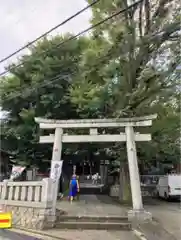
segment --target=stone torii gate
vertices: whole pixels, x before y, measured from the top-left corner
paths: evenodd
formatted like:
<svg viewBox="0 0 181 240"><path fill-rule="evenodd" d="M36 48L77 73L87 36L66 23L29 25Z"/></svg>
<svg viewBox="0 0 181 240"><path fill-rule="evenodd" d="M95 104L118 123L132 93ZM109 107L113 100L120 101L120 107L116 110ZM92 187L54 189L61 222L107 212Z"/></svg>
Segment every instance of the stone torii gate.
<svg viewBox="0 0 181 240"><path fill-rule="evenodd" d="M53 143L52 161L60 161L62 152L62 143L89 142L126 142L127 150L128 163L129 167L130 183L131 187L133 208L132 213L131 211L132 216L137 216L144 211L141 192L139 172L138 165L136 147L136 141L151 141L151 134L142 134L134 132L134 127L146 127L152 125L152 120L156 119L158 115L154 115L147 116L141 117L128 118L110 119L93 119L71 120L53 120L41 118L35 118L35 122L39 124L40 129L55 129L55 134L51 134L47 136L40 136L40 143ZM125 132L121 132L118 134L99 134L98 131L99 128L109 129L110 128L120 128L125 128ZM85 135L72 135L64 133L64 129L89 129L89 134Z"/></svg>

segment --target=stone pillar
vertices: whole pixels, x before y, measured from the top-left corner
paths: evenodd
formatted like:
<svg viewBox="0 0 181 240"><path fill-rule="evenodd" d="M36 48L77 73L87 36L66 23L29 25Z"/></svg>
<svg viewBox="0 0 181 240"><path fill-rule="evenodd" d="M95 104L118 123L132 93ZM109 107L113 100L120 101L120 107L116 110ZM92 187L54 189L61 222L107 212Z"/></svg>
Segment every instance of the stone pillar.
<svg viewBox="0 0 181 240"><path fill-rule="evenodd" d="M100 172L101 180L101 184L106 185L107 184L108 176L108 160L101 160L100 163Z"/></svg>
<svg viewBox="0 0 181 240"><path fill-rule="evenodd" d="M55 135L53 148L52 161L59 161L61 160L62 148L62 141L63 129L61 128L56 128L55 131Z"/></svg>
<svg viewBox="0 0 181 240"><path fill-rule="evenodd" d="M55 135L53 148L52 159L51 163L54 161L61 161L62 147L62 141L63 129L61 128L56 128L55 131ZM59 179L55 180L54 179L53 186L52 194L53 202L53 212L57 211L56 210L56 205L58 193L59 185ZM51 174L53 170L53 164L51 164L51 168L50 176L53 174Z"/></svg>
<svg viewBox="0 0 181 240"><path fill-rule="evenodd" d="M133 210L139 210L143 209L142 196L141 194L140 179L138 165L137 157L136 146L134 138L134 131L132 126L130 126L125 128L127 141L126 140L127 146L127 152L129 168L130 179L132 196Z"/></svg>
<svg viewBox="0 0 181 240"><path fill-rule="evenodd" d="M56 208L53 201L54 201L53 194L54 189L53 180L49 178L46 178L42 180L43 184L42 193L42 202L45 204L43 209L39 212L39 217L38 215L36 220L38 220L39 220L38 222L36 221L36 223L37 227L34 228L36 228L39 227L40 229L48 227L50 228L54 227L56 219Z"/></svg>
<svg viewBox="0 0 181 240"><path fill-rule="evenodd" d="M105 173L104 178L104 184L107 184L108 182L108 169L109 161L107 160L105 160L105 168L104 175Z"/></svg>
<svg viewBox="0 0 181 240"><path fill-rule="evenodd" d="M100 174L101 180L101 184L105 184L104 183L105 169L104 160L101 160L100 163Z"/></svg>
<svg viewBox="0 0 181 240"><path fill-rule="evenodd" d="M136 147L134 132L133 128L132 126L129 126L125 127L126 136L127 152L128 159L129 171L131 187L133 210L129 211L128 214L128 218L133 221L137 222L138 221L148 221L152 219L152 217L151 213L145 211L143 207L142 196L141 192L140 179L138 165Z"/></svg>

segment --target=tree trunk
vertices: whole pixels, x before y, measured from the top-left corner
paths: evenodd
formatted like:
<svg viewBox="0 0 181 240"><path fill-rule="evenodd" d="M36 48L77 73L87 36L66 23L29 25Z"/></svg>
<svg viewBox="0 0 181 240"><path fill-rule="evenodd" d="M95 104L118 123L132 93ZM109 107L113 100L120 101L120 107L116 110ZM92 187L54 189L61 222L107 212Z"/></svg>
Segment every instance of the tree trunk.
<svg viewBox="0 0 181 240"><path fill-rule="evenodd" d="M123 201L124 193L123 188L124 190L124 174L123 165L124 164L120 163L120 167L119 178L119 201Z"/></svg>
<svg viewBox="0 0 181 240"><path fill-rule="evenodd" d="M120 163L120 171L119 188L119 201L131 202L131 196L130 183L128 169L127 163Z"/></svg>

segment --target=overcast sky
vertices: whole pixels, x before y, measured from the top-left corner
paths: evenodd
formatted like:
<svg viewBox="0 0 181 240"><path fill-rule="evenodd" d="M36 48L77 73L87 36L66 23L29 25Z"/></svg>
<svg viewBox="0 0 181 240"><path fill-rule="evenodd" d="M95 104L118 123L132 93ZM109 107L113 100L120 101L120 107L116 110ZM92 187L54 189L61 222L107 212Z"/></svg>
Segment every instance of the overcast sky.
<svg viewBox="0 0 181 240"><path fill-rule="evenodd" d="M48 30L76 12L87 5L86 0L0 0L0 19L1 17L0 26L0 59L8 55L25 44L31 41ZM68 23L54 31L53 34L56 34L64 32L70 32L77 33L82 30L89 26L89 21L91 14L87 9L84 13L70 21ZM4 67L9 64L13 59L13 61L17 58L13 58L7 61L3 64L0 64L0 71L1 73Z"/></svg>
<svg viewBox="0 0 181 240"><path fill-rule="evenodd" d="M0 0L0 42L0 60L13 52L22 46L33 40L37 37L56 25L60 23L68 17L72 15L87 5L87 2L84 0ZM67 32L77 33L89 26L89 21L91 16L91 12L87 10L83 13L55 31L53 33L54 35ZM20 56L26 52L22 51L21 53L3 63L0 64L0 72L4 71L4 66L6 66L10 63L16 61L16 58ZM0 111L0 117L2 115Z"/></svg>

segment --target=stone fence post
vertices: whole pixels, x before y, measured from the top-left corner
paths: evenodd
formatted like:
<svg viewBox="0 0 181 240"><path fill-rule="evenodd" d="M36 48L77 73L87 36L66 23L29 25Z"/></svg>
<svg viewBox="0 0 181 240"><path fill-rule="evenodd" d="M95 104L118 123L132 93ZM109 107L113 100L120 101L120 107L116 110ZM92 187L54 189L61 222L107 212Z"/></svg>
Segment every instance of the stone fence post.
<svg viewBox="0 0 181 240"><path fill-rule="evenodd" d="M41 199L42 197L42 202L46 203L47 207L51 205L49 204L52 204L53 198L53 191L52 193L53 185L53 180L50 178L45 178L41 181L43 182L42 194Z"/></svg>
<svg viewBox="0 0 181 240"><path fill-rule="evenodd" d="M46 219L46 224L49 229L50 226L50 228L54 226L56 218L56 205L54 205L54 197L53 193L54 185L53 179L49 178L45 178L41 181L43 182L42 197L42 202L46 203L45 204L45 209L39 214L44 218Z"/></svg>
<svg viewBox="0 0 181 240"><path fill-rule="evenodd" d="M1 196L1 200L6 200L7 196L7 183L10 181L8 180L4 180L3 183Z"/></svg>

